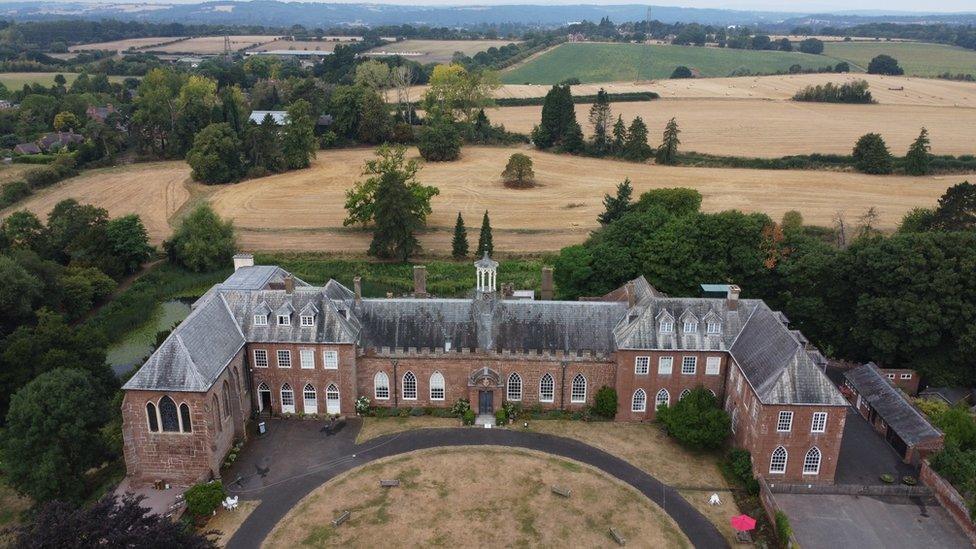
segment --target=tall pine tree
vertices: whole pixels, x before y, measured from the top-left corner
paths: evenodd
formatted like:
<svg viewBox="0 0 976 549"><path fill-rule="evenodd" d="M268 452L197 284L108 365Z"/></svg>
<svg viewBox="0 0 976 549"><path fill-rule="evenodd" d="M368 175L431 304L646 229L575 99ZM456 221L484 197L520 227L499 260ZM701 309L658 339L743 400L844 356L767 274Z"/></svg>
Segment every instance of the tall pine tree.
<svg viewBox="0 0 976 549"><path fill-rule="evenodd" d="M930 149L930 141L928 135L927 129L923 127L919 135L910 147L906 155L905 164L905 170L909 175L918 176L928 174L931 160Z"/></svg>
<svg viewBox="0 0 976 549"><path fill-rule="evenodd" d="M532 140L538 149L546 149L557 145L561 145L573 129L573 125L577 125L574 105L569 85L563 86L553 86L547 94L544 101L540 124L532 130Z"/></svg>
<svg viewBox="0 0 976 549"><path fill-rule="evenodd" d="M622 155L624 148L627 136L625 124L622 119L622 116L618 115L618 119L614 124L612 130L612 139L611 146L613 154L618 155Z"/></svg>
<svg viewBox="0 0 976 549"><path fill-rule="evenodd" d="M605 194L604 201L605 211L598 215L598 220L601 225L607 225L620 218L629 210L633 189L629 177L621 183L617 185L616 196Z"/></svg>
<svg viewBox="0 0 976 549"><path fill-rule="evenodd" d="M593 128L593 153L598 156L603 156L609 153L611 145L611 129L612 113L609 99L609 95L602 87L597 94L596 100L591 107L589 114L589 121Z"/></svg>
<svg viewBox="0 0 976 549"><path fill-rule="evenodd" d="M492 230L487 209L484 214L482 225L480 231L478 246L476 257L482 257L486 252L490 257L493 252Z"/></svg>
<svg viewBox="0 0 976 549"><path fill-rule="evenodd" d="M631 161L642 162L648 159L652 155L652 151L647 141L648 135L648 130L646 125L638 115L632 122L628 130L623 152L623 157Z"/></svg>
<svg viewBox="0 0 976 549"><path fill-rule="evenodd" d="M677 163L677 153L680 142L678 135L680 132L675 118L672 118L668 123L663 134L662 143L656 152L656 163L666 165L673 165Z"/></svg>
<svg viewBox="0 0 976 549"><path fill-rule="evenodd" d="M458 212L452 243L452 257L456 259L463 259L468 255L469 249L469 245L467 239L467 233L463 218L460 212Z"/></svg>

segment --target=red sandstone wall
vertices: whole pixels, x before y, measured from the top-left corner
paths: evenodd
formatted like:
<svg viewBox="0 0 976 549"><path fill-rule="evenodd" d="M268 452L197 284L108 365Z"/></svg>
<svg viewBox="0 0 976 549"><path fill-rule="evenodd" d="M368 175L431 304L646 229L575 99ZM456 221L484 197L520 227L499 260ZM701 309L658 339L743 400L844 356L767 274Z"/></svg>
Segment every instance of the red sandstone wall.
<svg viewBox="0 0 976 549"><path fill-rule="evenodd" d="M266 383L271 391L272 411L276 414L281 414L281 388L284 383L288 383L294 391L295 401L295 413L305 413L302 391L306 384L311 383L316 390L317 414L326 414L326 389L331 382L338 386L340 394L340 415L355 415L355 400L358 395L356 385L357 374L356 353L354 345L271 344L251 343L246 346L248 360L253 378L254 402L255 409L259 408L258 388L262 382ZM324 350L334 350L338 352L338 369L324 369L323 354ZM314 369L301 369L300 349L314 349ZM259 368L254 365L254 349L263 349L268 351L269 363L267 368ZM277 367L277 350L291 350L291 367L286 369Z"/></svg>
<svg viewBox="0 0 976 549"><path fill-rule="evenodd" d="M932 469L927 460L922 462L919 479L931 489L939 503L947 510L954 520L964 531L972 544L976 547L976 526L970 518L969 510L963 498L953 486Z"/></svg>
<svg viewBox="0 0 976 549"><path fill-rule="evenodd" d="M655 418L655 397L662 388L669 392L671 405L675 404L683 390L703 386L713 391L721 403L724 397L726 372L728 364L727 354L723 352L689 352L635 351L628 350L616 352L617 370L616 388L618 395L618 408L616 419L627 421L641 421ZM632 412L632 398L638 388L643 388L647 396L646 413ZM696 374L692 375L681 374L681 363L684 356L697 356ZM635 360L637 356L650 356L649 371L647 375L636 375L635 370ZM674 360L671 375L658 375L659 357L672 356ZM707 357L719 357L721 361L718 375L706 375Z"/></svg>

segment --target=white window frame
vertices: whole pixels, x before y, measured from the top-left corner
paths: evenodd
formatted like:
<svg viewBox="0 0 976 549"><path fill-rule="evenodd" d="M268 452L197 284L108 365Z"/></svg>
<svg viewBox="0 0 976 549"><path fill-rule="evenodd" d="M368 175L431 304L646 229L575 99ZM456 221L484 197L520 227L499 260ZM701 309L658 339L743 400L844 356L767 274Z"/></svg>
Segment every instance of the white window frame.
<svg viewBox="0 0 976 549"><path fill-rule="evenodd" d="M543 403L550 403L554 402L554 379L552 375L547 372L540 378L539 389L539 401ZM548 380L548 393L546 390L546 380Z"/></svg>
<svg viewBox="0 0 976 549"><path fill-rule="evenodd" d="M315 354L314 349L300 349L300 369L314 369L314 358Z"/></svg>
<svg viewBox="0 0 976 549"><path fill-rule="evenodd" d="M685 388L679 395L678 400L679 402L689 395L690 395L691 390L687 388Z"/></svg>
<svg viewBox="0 0 976 549"><path fill-rule="evenodd" d="M911 373L901 373L900 375L900 379L903 380L911 380L913 376L912 375Z"/></svg>
<svg viewBox="0 0 976 549"><path fill-rule="evenodd" d="M659 324L659 331L662 333L673 333L674 329L674 322L671 320L661 320Z"/></svg>
<svg viewBox="0 0 976 549"><path fill-rule="evenodd" d="M674 358L673 356L659 356L658 375L672 375Z"/></svg>
<svg viewBox="0 0 976 549"><path fill-rule="evenodd" d="M732 434L735 434L736 432L738 420L738 407L733 407L730 416L730 429Z"/></svg>
<svg viewBox="0 0 976 549"><path fill-rule="evenodd" d="M300 325L303 327L315 327L314 315L300 315Z"/></svg>
<svg viewBox="0 0 976 549"><path fill-rule="evenodd" d="M385 372L379 371L374 376L374 398L377 400L389 400L390 396L390 388L389 377ZM380 389L384 390L386 396L381 396ZM384 384L377 383L382 380Z"/></svg>
<svg viewBox="0 0 976 549"><path fill-rule="evenodd" d="M635 375L648 375L649 373L650 356L642 355L644 356L635 356Z"/></svg>
<svg viewBox="0 0 976 549"><path fill-rule="evenodd" d="M506 383L506 396L507 400L517 402L522 400L523 388L522 377L516 372L512 372L508 377Z"/></svg>
<svg viewBox="0 0 976 549"><path fill-rule="evenodd" d="M655 412L662 404L666 407L670 407L670 393L665 389L661 389L656 393L655 398ZM663 402L661 398L663 392L664 397Z"/></svg>
<svg viewBox="0 0 976 549"><path fill-rule="evenodd" d="M887 373L886 376L889 380L894 380L896 379L896 375L893 373Z"/></svg>
<svg viewBox="0 0 976 549"><path fill-rule="evenodd" d="M632 407L631 411L635 413L642 413L646 412L647 401L647 397L646 392L643 388L638 388L634 393L632 397ZM637 398L640 394L640 399Z"/></svg>
<svg viewBox="0 0 976 549"><path fill-rule="evenodd" d="M429 398L433 401L441 401L445 400L446 390L446 384L444 376L439 371L435 371L431 376L429 382Z"/></svg>
<svg viewBox="0 0 976 549"><path fill-rule="evenodd" d="M571 403L586 403L587 387L588 383L585 376L581 373L577 373L573 378L571 385ZM582 391L577 391L578 387L577 383L578 379L582 381Z"/></svg>
<svg viewBox="0 0 976 549"><path fill-rule="evenodd" d="M776 428L777 432L791 432L792 428L793 416L794 415L792 411L780 411L778 415L777 424Z"/></svg>
<svg viewBox="0 0 976 549"><path fill-rule="evenodd" d="M697 372L697 356L682 356L681 375L695 375Z"/></svg>
<svg viewBox="0 0 976 549"><path fill-rule="evenodd" d="M818 475L820 470L822 459L822 453L817 446L812 446L804 456L802 475ZM810 455L815 452L816 457L815 468L810 468Z"/></svg>
<svg viewBox="0 0 976 549"><path fill-rule="evenodd" d="M294 391L290 384L286 382L281 387L279 392L281 400L282 413L295 413L295 400ZM286 404L286 400L285 396L288 393L291 404ZM291 409L286 410L286 406Z"/></svg>
<svg viewBox="0 0 976 549"><path fill-rule="evenodd" d="M683 321L683 330L685 334L697 333L698 327L698 321Z"/></svg>
<svg viewBox="0 0 976 549"><path fill-rule="evenodd" d="M269 368L269 358L267 349L253 349L254 366L257 368ZM262 360L259 360L259 352L263 357L263 365L261 364Z"/></svg>
<svg viewBox="0 0 976 549"><path fill-rule="evenodd" d="M717 322L710 322L712 321L706 323L706 333L710 335L721 334L721 324Z"/></svg>
<svg viewBox="0 0 976 549"><path fill-rule="evenodd" d="M276 351L276 364L278 368L286 369L291 368L291 359L290 350L284 349L280 349ZM284 362L288 364L284 366L282 365L283 361L282 359L284 356Z"/></svg>
<svg viewBox="0 0 976 549"><path fill-rule="evenodd" d="M277 315L277 324L280 326L290 326L290 315Z"/></svg>
<svg viewBox="0 0 976 549"><path fill-rule="evenodd" d="M788 450L783 446L777 446L772 453L770 459L769 474L785 474L787 469L788 459ZM782 456L783 456L781 468L775 468L777 453L782 449Z"/></svg>
<svg viewBox="0 0 976 549"><path fill-rule="evenodd" d="M705 375L719 375L721 368L721 357L706 357L706 364Z"/></svg>
<svg viewBox="0 0 976 549"><path fill-rule="evenodd" d="M265 313L264 315L255 314L253 317L253 326L268 326L268 317Z"/></svg>
<svg viewBox="0 0 976 549"><path fill-rule="evenodd" d="M330 370L337 370L339 366L338 361L338 351L334 350L323 350L323 369Z"/></svg>
<svg viewBox="0 0 976 549"><path fill-rule="evenodd" d="M303 400L303 413L318 413L317 408L317 391L311 383L306 383L302 390ZM310 406L313 411L309 411ZM311 401L311 407L309 404L310 399ZM311 393L311 399L308 398ZM308 391L310 387L312 391Z"/></svg>
<svg viewBox="0 0 976 549"><path fill-rule="evenodd" d="M825 433L826 429L828 414L827 412L814 412L812 417L811 424L811 433Z"/></svg>
<svg viewBox="0 0 976 549"><path fill-rule="evenodd" d="M418 396L418 383L416 375L411 371L406 371L401 379L402 397L405 400L417 400ZM411 393L408 393L407 388L407 376L410 376L412 383L412 389ZM412 397L407 395L412 394Z"/></svg>

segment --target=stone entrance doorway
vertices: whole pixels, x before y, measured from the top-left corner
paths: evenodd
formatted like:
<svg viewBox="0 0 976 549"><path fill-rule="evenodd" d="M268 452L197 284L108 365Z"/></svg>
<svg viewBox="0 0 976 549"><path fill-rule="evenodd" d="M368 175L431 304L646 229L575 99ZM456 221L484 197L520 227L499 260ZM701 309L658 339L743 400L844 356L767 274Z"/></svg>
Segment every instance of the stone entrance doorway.
<svg viewBox="0 0 976 549"><path fill-rule="evenodd" d="M479 390L478 407L478 415L489 415L494 413L493 398L494 391L490 390Z"/></svg>

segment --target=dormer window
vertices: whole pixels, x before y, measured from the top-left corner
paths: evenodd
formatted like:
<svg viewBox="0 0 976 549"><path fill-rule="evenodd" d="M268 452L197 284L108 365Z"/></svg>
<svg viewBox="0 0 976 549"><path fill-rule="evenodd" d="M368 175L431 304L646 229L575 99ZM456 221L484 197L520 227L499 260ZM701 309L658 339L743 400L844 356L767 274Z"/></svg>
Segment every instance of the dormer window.
<svg viewBox="0 0 976 549"><path fill-rule="evenodd" d="M253 317L253 324L256 326L267 326L268 322L268 318L267 314L255 314Z"/></svg>
<svg viewBox="0 0 976 549"><path fill-rule="evenodd" d="M302 327L313 327L315 324L315 317L311 315L301 315L300 319Z"/></svg>
<svg viewBox="0 0 976 549"><path fill-rule="evenodd" d="M290 316L288 315L280 314L278 315L277 316L277 324L280 326L290 326Z"/></svg>
<svg viewBox="0 0 976 549"><path fill-rule="evenodd" d="M683 329L684 333L696 333L698 325L697 321L693 320L686 320L683 324Z"/></svg>
<svg viewBox="0 0 976 549"><path fill-rule="evenodd" d="M713 322L711 321L707 323L707 334L719 334L721 331L721 325L717 322Z"/></svg>
<svg viewBox="0 0 976 549"><path fill-rule="evenodd" d="M673 333L674 329L674 321L667 319L660 321L660 333Z"/></svg>

